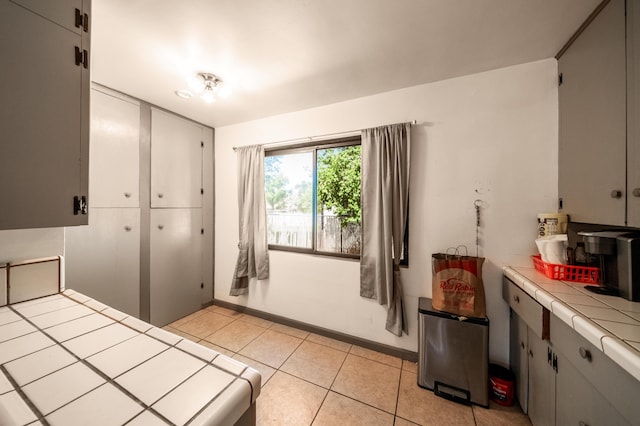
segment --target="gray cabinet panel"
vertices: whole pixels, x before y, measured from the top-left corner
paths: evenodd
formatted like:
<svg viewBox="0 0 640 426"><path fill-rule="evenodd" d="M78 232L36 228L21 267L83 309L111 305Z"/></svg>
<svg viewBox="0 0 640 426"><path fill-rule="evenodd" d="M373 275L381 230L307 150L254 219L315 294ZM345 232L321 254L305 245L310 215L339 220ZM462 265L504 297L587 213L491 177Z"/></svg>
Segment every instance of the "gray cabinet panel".
<svg viewBox="0 0 640 426"><path fill-rule="evenodd" d="M53 1L49 0L10 0L15 3L19 4L26 8L43 17L65 27L67 29L81 35L82 28L76 26L76 17L75 8L83 13L83 0L57 0Z"/></svg>
<svg viewBox="0 0 640 426"><path fill-rule="evenodd" d="M140 292L139 287L140 265L140 210L136 208L127 209L109 208L92 208L89 226L83 227L70 227L65 229L65 255L66 287L73 289L124 312L139 318L140 310Z"/></svg>
<svg viewBox="0 0 640 426"><path fill-rule="evenodd" d="M563 200L563 212L569 214L572 221L580 222L619 225L625 225L626 169L626 82L625 29L625 0L612 0L562 56L558 61L559 71L562 75L562 83L559 88L559 112L560 116L559 131L559 195ZM614 199L611 195L611 191L620 191L620 197Z"/></svg>
<svg viewBox="0 0 640 426"><path fill-rule="evenodd" d="M551 425L555 424L556 389L555 377L555 373L549 361L549 356L551 349L547 341L538 336L529 328L528 338L529 352L529 370L528 381L529 385L528 398L528 413L533 425Z"/></svg>
<svg viewBox="0 0 640 426"><path fill-rule="evenodd" d="M627 8L627 124L627 171L628 175L627 204L627 222L629 226L640 227L640 4L635 1L627 1Z"/></svg>
<svg viewBox="0 0 640 426"><path fill-rule="evenodd" d="M88 154L88 83L89 70L75 64L74 48L88 49L88 34L81 36L62 27L11 2L1 1L0 6L0 53L11 61L0 68L0 91L4 99L0 123L3 152L0 158L0 181L4 183L0 189L0 199L4 200L0 218L0 229L27 228L87 224L87 215L73 215L73 196L87 194Z"/></svg>
<svg viewBox="0 0 640 426"><path fill-rule="evenodd" d="M570 364L578 370L582 378L583 387L596 389L600 395L606 395L610 401L603 404L599 410L604 412L613 411L612 416L617 412L619 417L624 418L631 422L635 419L640 419L640 406L637 401L640 394L640 383L601 351L556 317L551 317L551 331L557 351L562 353L566 361L558 371L558 377L565 372L566 364ZM623 423L607 423L601 421L597 422L587 422L587 424L627 424ZM600 403L600 399L593 399L591 403L596 406ZM571 397L565 393L558 393L563 398ZM576 404L572 403L576 410L580 408ZM574 416L580 416L580 413L570 413ZM591 418L605 418L596 417L594 412Z"/></svg>
<svg viewBox="0 0 640 426"><path fill-rule="evenodd" d="M139 103L102 90L91 89L91 112L90 191L92 207L139 207L139 189L140 183L139 170L140 108Z"/></svg>
<svg viewBox="0 0 640 426"><path fill-rule="evenodd" d="M194 123L171 114L152 108L151 127L151 208L202 207L202 155L203 128Z"/></svg>
<svg viewBox="0 0 640 426"><path fill-rule="evenodd" d="M150 250L150 322L157 326L164 326L201 308L202 256L202 239L201 230L202 218L201 209L151 209Z"/></svg>
<svg viewBox="0 0 640 426"><path fill-rule="evenodd" d="M519 403L524 413L528 413L528 328L526 324L513 310L510 317L510 367L516 378L515 384L516 388L515 393Z"/></svg>

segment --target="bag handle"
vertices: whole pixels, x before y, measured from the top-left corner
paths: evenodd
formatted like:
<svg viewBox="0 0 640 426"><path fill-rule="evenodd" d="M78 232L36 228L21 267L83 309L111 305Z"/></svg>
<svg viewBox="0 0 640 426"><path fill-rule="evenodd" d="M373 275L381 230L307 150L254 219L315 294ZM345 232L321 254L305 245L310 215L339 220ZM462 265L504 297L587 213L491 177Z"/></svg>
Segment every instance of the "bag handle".
<svg viewBox="0 0 640 426"><path fill-rule="evenodd" d="M445 253L448 256L458 257L463 256L468 256L468 250L466 246L467 245L459 245L456 247L448 247ZM461 248L464 248L464 255L461 254ZM454 251L451 254L450 251Z"/></svg>

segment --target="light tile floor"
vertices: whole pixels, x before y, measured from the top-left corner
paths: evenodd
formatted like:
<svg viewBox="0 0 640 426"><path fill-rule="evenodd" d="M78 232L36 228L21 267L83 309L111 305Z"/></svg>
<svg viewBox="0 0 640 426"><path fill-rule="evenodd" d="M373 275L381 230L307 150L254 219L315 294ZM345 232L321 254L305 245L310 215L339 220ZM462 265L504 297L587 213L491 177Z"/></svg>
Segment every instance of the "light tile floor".
<svg viewBox="0 0 640 426"><path fill-rule="evenodd" d="M517 406L507 408L491 403L489 409L458 404L436 396L432 392L417 386L417 364L398 358L217 306L211 306L170 324L165 329L230 356L258 370L262 376L262 390L257 402L257 425L264 425L440 425L530 425L530 421Z"/></svg>

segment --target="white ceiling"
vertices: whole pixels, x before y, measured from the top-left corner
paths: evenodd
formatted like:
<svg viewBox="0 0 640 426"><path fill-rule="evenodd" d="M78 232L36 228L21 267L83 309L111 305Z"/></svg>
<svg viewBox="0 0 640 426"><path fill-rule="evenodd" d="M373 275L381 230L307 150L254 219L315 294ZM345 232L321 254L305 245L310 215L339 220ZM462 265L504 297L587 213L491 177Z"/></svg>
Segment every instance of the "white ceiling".
<svg viewBox="0 0 640 426"><path fill-rule="evenodd" d="M598 4L599 0L126 0L92 0L92 80L213 127L221 126L337 102L373 94L546 58L553 57ZM188 88L187 78L201 71L217 74L234 89L233 96L209 105L197 98L186 100L176 97L175 90Z"/></svg>

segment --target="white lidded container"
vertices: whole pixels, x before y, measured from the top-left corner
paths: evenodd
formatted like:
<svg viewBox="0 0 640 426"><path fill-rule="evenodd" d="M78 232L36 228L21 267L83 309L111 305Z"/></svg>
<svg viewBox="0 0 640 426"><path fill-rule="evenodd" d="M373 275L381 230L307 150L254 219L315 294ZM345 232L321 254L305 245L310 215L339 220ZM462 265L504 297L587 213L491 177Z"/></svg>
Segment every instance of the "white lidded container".
<svg viewBox="0 0 640 426"><path fill-rule="evenodd" d="M568 214L546 213L542 213L537 215L538 229L538 236L541 237L560 234L567 234Z"/></svg>

